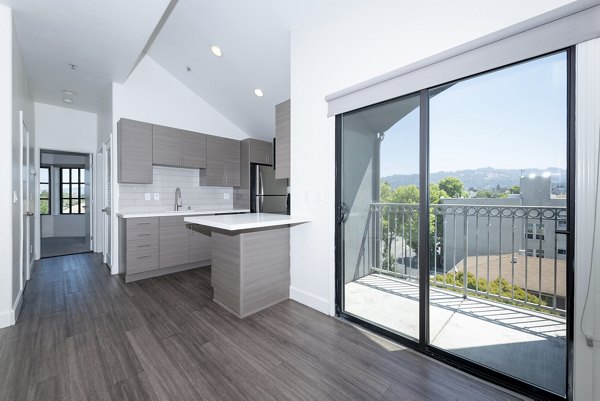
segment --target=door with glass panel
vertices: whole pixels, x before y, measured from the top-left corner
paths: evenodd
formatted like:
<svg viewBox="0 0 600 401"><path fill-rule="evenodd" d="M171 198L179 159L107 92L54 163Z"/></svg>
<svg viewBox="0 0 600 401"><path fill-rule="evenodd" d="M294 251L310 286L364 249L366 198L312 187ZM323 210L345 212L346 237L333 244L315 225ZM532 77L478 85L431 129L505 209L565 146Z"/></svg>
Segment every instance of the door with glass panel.
<svg viewBox="0 0 600 401"><path fill-rule="evenodd" d="M484 73L338 116L338 305L341 315L401 340L419 350L452 361L466 369L517 386L532 394L566 396L567 389L568 334L569 306L573 295L569 293L571 210L569 167L569 102L568 51L563 51Z"/></svg>
<svg viewBox="0 0 600 401"><path fill-rule="evenodd" d="M403 336L419 340L419 266L417 257L419 232L419 95L413 95L344 115L341 150L342 173L341 194L343 250L342 258L343 262L344 309L347 313ZM404 180L399 188L398 179Z"/></svg>
<svg viewBox="0 0 600 401"><path fill-rule="evenodd" d="M557 394L565 394L567 347L566 343L567 193L567 54L562 52L429 90L429 181L438 186L430 194L430 218L435 229L430 246L430 272L429 309L430 345Z"/></svg>

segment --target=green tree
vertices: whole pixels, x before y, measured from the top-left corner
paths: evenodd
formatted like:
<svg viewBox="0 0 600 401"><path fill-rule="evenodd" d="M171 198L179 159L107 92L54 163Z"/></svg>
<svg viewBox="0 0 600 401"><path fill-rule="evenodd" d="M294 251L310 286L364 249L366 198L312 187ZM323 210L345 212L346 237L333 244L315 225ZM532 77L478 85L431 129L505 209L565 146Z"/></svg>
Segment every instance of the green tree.
<svg viewBox="0 0 600 401"><path fill-rule="evenodd" d="M509 186L508 190L510 194L520 194L520 187L519 185L515 185L510 187Z"/></svg>
<svg viewBox="0 0 600 401"><path fill-rule="evenodd" d="M439 188L445 192L450 198L459 198L465 196L464 186L463 182L459 179L455 177L446 177L441 179L438 183Z"/></svg>
<svg viewBox="0 0 600 401"><path fill-rule="evenodd" d="M479 190L478 192L477 190L475 197L478 198L498 198L498 194L492 191L488 190Z"/></svg>

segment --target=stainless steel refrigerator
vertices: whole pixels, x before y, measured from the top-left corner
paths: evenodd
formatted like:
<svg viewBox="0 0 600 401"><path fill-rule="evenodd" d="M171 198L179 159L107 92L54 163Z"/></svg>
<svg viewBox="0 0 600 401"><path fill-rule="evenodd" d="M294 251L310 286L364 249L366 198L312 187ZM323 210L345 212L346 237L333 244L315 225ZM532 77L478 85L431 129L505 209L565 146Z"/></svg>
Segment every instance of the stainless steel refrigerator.
<svg viewBox="0 0 600 401"><path fill-rule="evenodd" d="M251 164L251 191L250 195L251 203L251 212L289 214L290 210L289 199L289 195L287 191L287 179L276 179L274 170L271 166Z"/></svg>

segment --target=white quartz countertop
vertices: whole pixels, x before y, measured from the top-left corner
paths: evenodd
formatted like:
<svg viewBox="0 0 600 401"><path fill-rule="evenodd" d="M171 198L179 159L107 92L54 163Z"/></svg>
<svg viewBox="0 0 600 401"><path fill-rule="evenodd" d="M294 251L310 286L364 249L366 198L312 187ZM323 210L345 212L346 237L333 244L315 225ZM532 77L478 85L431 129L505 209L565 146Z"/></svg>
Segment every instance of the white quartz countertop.
<svg viewBox="0 0 600 401"><path fill-rule="evenodd" d="M182 216L200 216L220 214L231 213L248 213L251 211L248 209L226 209L224 210L206 210L198 211L190 210L192 211L185 210L177 212L175 211L149 212L145 212L139 213L134 212L116 213L117 217L126 218L154 217Z"/></svg>
<svg viewBox="0 0 600 401"><path fill-rule="evenodd" d="M265 213L250 213L248 214L220 215L216 216L207 216L187 217L183 220L187 223L195 224L230 231L246 230L304 223L309 222L309 220L300 216Z"/></svg>

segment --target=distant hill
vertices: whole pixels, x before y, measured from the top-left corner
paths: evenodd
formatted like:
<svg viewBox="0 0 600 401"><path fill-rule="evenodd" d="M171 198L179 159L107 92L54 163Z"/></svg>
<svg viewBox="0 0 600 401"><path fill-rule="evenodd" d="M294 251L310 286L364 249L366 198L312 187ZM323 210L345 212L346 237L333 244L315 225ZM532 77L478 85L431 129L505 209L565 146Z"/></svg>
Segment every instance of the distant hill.
<svg viewBox="0 0 600 401"><path fill-rule="evenodd" d="M564 186L566 181L566 171L563 169L552 167L545 169L530 168L526 169L497 169L489 167L484 168L452 171L444 171L432 173L430 179L432 184L439 182L442 178L450 176L459 178L464 184L466 188L487 189L496 188L497 184L503 187L509 187L515 185L519 185L521 175L525 175L534 174L539 175L549 171L552 175L553 186ZM393 175L381 178L381 182L386 181L394 188L407 185L418 185L418 174L411 174L409 175Z"/></svg>

